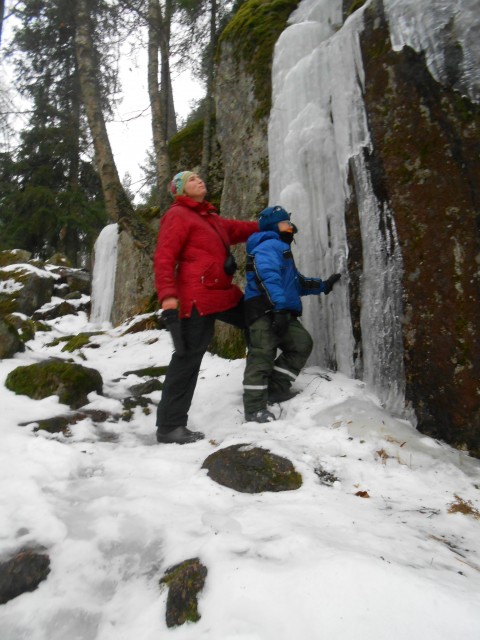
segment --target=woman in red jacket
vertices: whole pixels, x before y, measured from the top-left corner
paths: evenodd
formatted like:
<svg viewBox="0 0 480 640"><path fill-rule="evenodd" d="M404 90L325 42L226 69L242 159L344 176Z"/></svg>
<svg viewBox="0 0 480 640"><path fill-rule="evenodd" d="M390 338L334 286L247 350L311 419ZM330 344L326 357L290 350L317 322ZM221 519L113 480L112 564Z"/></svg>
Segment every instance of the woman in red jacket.
<svg viewBox="0 0 480 640"><path fill-rule="evenodd" d="M187 427L188 413L192 400L202 359L213 336L215 319L221 320L240 328L245 328L243 312L243 295L240 289L232 283L235 266L229 247L234 244L246 241L250 235L258 230L258 223L223 219L218 215L214 207L205 200L206 187L203 181L197 174L190 171L184 171L175 175L170 186L175 201L161 220L154 261L155 285L165 320L171 331L174 342L175 350L168 368L157 413L157 442L162 443L189 443L204 438L204 433L190 431Z"/></svg>

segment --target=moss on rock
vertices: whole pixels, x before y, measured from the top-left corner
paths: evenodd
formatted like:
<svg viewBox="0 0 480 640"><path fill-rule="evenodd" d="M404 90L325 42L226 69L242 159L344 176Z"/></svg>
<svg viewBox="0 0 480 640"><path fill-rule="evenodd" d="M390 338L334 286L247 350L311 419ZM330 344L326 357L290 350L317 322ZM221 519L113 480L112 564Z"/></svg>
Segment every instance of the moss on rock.
<svg viewBox="0 0 480 640"><path fill-rule="evenodd" d="M8 389L20 395L25 395L34 399L40 399L58 394L60 402L75 408L79 408L88 402L88 394L93 391L102 394L103 382L100 373L94 369L77 364L58 360L49 360L42 362L16 368L8 375L5 384Z"/></svg>
<svg viewBox="0 0 480 640"><path fill-rule="evenodd" d="M166 623L168 628L181 625L187 622L197 622L201 617L198 611L198 605L197 594L203 589L208 570L200 561L199 558L191 558L166 570L164 577L160 581L160 585L167 585L169 589L167 600L166 617Z"/></svg>
<svg viewBox="0 0 480 640"><path fill-rule="evenodd" d="M62 348L62 352L72 352L76 350L80 349L84 347L91 347L96 348L100 346L89 342L91 337L96 335L100 335L104 332L99 331L97 332L82 332L75 336L70 337Z"/></svg>
<svg viewBox="0 0 480 640"><path fill-rule="evenodd" d="M20 337L16 328L9 322L0 317L0 359L12 357L16 352L24 350L24 345Z"/></svg>
<svg viewBox="0 0 480 640"><path fill-rule="evenodd" d="M30 340L35 336L36 328L34 320L24 318L15 314L8 314L5 319L8 323L15 327L22 342L24 343Z"/></svg>
<svg viewBox="0 0 480 640"><path fill-rule="evenodd" d="M247 71L254 77L255 96L259 103L256 114L258 118L268 116L271 106L271 69L274 45L287 24L288 17L298 6L300 0L246 0L240 7L221 35L219 44L230 42L237 57L245 62Z"/></svg>
<svg viewBox="0 0 480 640"><path fill-rule="evenodd" d="M204 462L202 468L208 469L208 475L214 480L222 485L244 493L257 493L265 491L274 492L296 490L302 485L302 476L295 469L292 463L287 459L272 453L260 447L255 447L245 444L240 444L221 449L210 455Z"/></svg>
<svg viewBox="0 0 480 640"><path fill-rule="evenodd" d="M16 264L25 263L31 258L31 253L25 250L17 249L12 250L6 250L0 251L0 267Z"/></svg>

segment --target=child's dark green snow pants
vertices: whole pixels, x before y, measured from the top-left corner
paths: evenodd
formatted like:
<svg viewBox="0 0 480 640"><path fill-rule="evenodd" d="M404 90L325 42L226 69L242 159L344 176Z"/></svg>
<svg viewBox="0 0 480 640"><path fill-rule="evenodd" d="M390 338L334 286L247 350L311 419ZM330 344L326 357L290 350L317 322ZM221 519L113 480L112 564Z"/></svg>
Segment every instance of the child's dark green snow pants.
<svg viewBox="0 0 480 640"><path fill-rule="evenodd" d="M292 319L285 335L280 338L273 332L271 316L267 314L254 322L249 328L249 342L247 360L243 383L244 393L243 398L245 412L255 412L267 407L268 393L280 394L287 392L305 364L313 348L313 341L309 333L296 318ZM277 358L278 348L281 352Z"/></svg>

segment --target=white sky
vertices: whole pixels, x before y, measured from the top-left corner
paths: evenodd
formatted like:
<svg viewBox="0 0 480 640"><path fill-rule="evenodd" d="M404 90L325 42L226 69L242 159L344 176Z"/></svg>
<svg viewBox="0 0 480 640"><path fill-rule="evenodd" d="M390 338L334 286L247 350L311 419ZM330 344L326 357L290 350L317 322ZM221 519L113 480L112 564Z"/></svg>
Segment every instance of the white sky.
<svg viewBox="0 0 480 640"><path fill-rule="evenodd" d="M152 146L151 125L148 92L146 65L146 54L138 56L137 61L130 65L126 60L121 72L121 80L124 97L117 109L115 121L108 124L108 129L113 151L119 174L122 180L126 172L131 174L134 189L136 181L140 179L141 175L140 165L144 164L147 152ZM203 87L194 79L187 70L180 74L173 72L173 86L175 106L178 125L185 119L191 110L195 101L202 97L204 93ZM143 114L140 118L135 118L136 114Z"/></svg>
<svg viewBox="0 0 480 640"><path fill-rule="evenodd" d="M42 544L51 558L51 573L35 592L23 594L0 607L1 640L132 640L155 640L172 636L178 640L391 640L477 640L480 636L480 519L448 511L459 496L479 511L480 461L426 436L384 411L375 395L361 382L329 371L330 381L318 367L305 368L294 385L302 392L291 401L273 408L279 419L266 425L244 423L242 408L243 359L230 361L206 354L190 414L190 428L204 430L205 440L186 446L155 444L155 407L162 392L151 393L152 411L148 416L138 407L130 423L118 419L94 425L89 418L77 423L69 437L38 432L18 424L65 413L56 396L38 400L16 395L3 386L7 374L15 368L51 357L66 358L101 371L105 395L90 394L90 407L119 414L131 386L144 380L126 371L169 363L171 340L166 330L124 334L127 324L92 338L98 349L83 348L81 352L61 352L62 345L48 346L55 338L94 328L83 313L49 322L53 331L38 333L25 352L0 362L0 487L0 558L4 558L25 545ZM202 465L208 454L238 442L261 446L290 459L304 480L300 490L280 493L242 494L212 482ZM166 594L157 585L167 567L197 555L208 569L205 587L199 599L200 622L168 631L165 622ZM338 478L331 485L323 484L316 472L320 468Z"/></svg>
<svg viewBox="0 0 480 640"><path fill-rule="evenodd" d="M116 110L113 122L108 123L107 127L117 168L121 179L129 172L133 182L132 187L133 192L141 177L140 165L144 164L147 152L152 146L146 63L146 48L130 58L125 54L120 74L123 97ZM204 88L186 71L179 73L173 70L172 74L175 105L178 125L187 117L195 101L204 95ZM14 80L9 65L4 61L1 66L1 71L14 90ZM3 47L6 46L11 35L12 20L6 20L3 32ZM22 104L21 99L16 96L17 106ZM23 119L19 118L19 128ZM130 50L126 45L125 50Z"/></svg>

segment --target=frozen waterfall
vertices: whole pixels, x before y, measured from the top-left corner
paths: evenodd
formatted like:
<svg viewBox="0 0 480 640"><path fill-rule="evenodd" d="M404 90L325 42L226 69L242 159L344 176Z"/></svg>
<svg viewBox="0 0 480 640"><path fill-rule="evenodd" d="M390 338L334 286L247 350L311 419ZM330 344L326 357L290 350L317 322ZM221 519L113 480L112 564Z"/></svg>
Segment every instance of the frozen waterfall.
<svg viewBox="0 0 480 640"><path fill-rule="evenodd" d="M297 241L296 259L301 273L326 277L338 270L344 276L331 297L305 298L305 321L315 338L314 362L335 368L347 375L360 377L372 386L389 409L401 412L404 404L404 382L401 296L402 260L393 214L386 203L378 201L373 190L367 160L373 152L363 98L364 73L360 45L364 12L373 2L368 1L344 22L342 0L302 0L276 45L272 71L273 93L269 126L270 204L280 204L291 211L300 231ZM480 56L480 24L478 20L478 0L425 0L383 0L382 5L389 28L392 48L397 51L406 45L424 54L428 69L437 82L447 84L477 102L480 98L477 61ZM362 267L359 292L361 343L356 345L350 311L350 280L347 272L348 248L345 216L348 203L354 194L358 213L361 239Z"/></svg>
<svg viewBox="0 0 480 640"><path fill-rule="evenodd" d="M96 325L100 326L104 323L110 323L114 296L118 235L118 224L111 224L104 227L98 237L94 249L94 263L92 283L92 306L90 318L90 323Z"/></svg>
<svg viewBox="0 0 480 640"><path fill-rule="evenodd" d="M278 203L287 208L300 229L295 254L299 269L304 275L326 277L335 272L342 272L343 278L332 296L304 298L304 320L315 337L314 362L335 368L349 376L359 376L374 388L384 403L392 410L401 411L404 403L404 375L401 324L401 283L402 263L393 218L374 195L364 157L371 146L363 98L364 77L359 39L362 26L362 12L358 11L343 25L341 0L303 0L290 19L291 25L281 34L274 55L272 108L269 126L270 204ZM349 172L353 175L362 237L363 271L361 278L361 358L354 356L355 346L350 311L347 234L345 218L346 203L350 195Z"/></svg>

